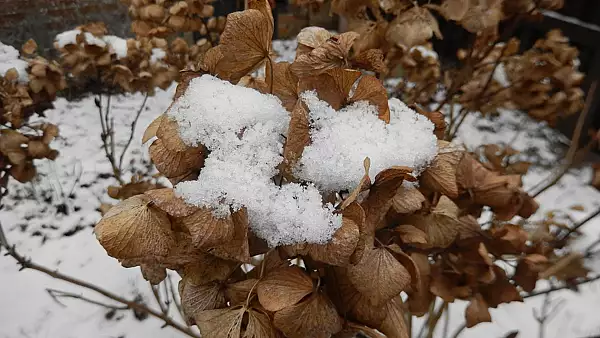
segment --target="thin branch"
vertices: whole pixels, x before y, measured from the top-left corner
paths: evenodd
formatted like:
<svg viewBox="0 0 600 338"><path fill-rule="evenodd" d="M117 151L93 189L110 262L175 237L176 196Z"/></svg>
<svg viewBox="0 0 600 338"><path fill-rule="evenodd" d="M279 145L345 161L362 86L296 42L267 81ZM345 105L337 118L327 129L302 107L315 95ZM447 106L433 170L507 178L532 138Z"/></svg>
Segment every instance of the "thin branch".
<svg viewBox="0 0 600 338"><path fill-rule="evenodd" d="M30 269L38 271L53 278L57 279L91 290L117 302L124 304L130 309L136 310L140 312L146 313L165 322L165 326L170 326L190 337L202 338L190 329L176 322L169 316L152 309L143 304L133 301L128 300L88 282L51 270L28 259L18 253L15 246L11 246L8 242L2 227L0 223L0 241L3 247L7 250L7 254L15 259L21 267L20 270Z"/></svg>
<svg viewBox="0 0 600 338"><path fill-rule="evenodd" d="M566 174L573 164L579 147L580 138L585 122L587 116L590 111L597 85L597 81L595 80L588 91L585 103L584 108L578 119L566 157L566 161L556 174L552 180L534 194L532 196L534 198L553 186Z"/></svg>
<svg viewBox="0 0 600 338"><path fill-rule="evenodd" d="M600 208L597 209L597 210L588 216L583 220L579 222L568 230L568 232L559 239L563 240L567 238L573 233L575 232L590 221L596 217L600 215Z"/></svg>
<svg viewBox="0 0 600 338"><path fill-rule="evenodd" d="M125 146L122 151L119 161L119 173L123 172L122 171L123 164L125 155L127 151L127 150L131 144L134 137L134 132L138 121L140 116L144 109L148 99L149 95L147 92L141 105L136 114L135 118L132 123L130 129L130 135L128 140Z"/></svg>
<svg viewBox="0 0 600 338"><path fill-rule="evenodd" d="M166 307L161 298L160 295L159 290L160 292L160 284L157 286L155 286L150 283L149 284L151 289L154 297L160 308L162 313L166 315L168 314L168 307ZM158 291L157 289L158 287Z"/></svg>
<svg viewBox="0 0 600 338"><path fill-rule="evenodd" d="M600 275L590 278L584 279L575 283L573 283L557 287L553 287L542 291L533 292L522 297L524 298L524 299L533 297L550 293L557 291L566 289L570 289L576 286L578 286L600 280Z"/></svg>
<svg viewBox="0 0 600 338"><path fill-rule="evenodd" d="M82 295L67 292L60 290L53 289L47 288L46 290L51 297L61 306L65 307L66 305L61 302L59 298L69 298L78 299L88 303L107 308L113 310L128 310L129 308L127 305L121 306L112 305L90 299Z"/></svg>

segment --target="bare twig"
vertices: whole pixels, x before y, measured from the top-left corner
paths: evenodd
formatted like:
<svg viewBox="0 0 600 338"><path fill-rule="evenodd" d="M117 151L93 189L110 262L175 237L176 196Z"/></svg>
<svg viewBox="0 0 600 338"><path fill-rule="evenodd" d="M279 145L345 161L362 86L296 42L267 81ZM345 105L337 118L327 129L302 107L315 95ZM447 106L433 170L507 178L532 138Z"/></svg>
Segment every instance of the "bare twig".
<svg viewBox="0 0 600 338"><path fill-rule="evenodd" d="M547 322L557 315L560 310L560 308L564 302L564 299L560 299L556 302L553 302L550 294L546 294L541 308L539 314L536 309L533 309L534 317L539 324L539 338L545 338L545 326Z"/></svg>
<svg viewBox="0 0 600 338"><path fill-rule="evenodd" d="M565 235L561 236L560 240L563 240L567 238L573 233L575 232L590 221L596 217L600 215L600 208L597 209L597 210L588 216L583 220L579 222L568 230L565 234Z"/></svg>
<svg viewBox="0 0 600 338"><path fill-rule="evenodd" d="M156 286L155 286L150 283L149 284L154 297L160 308L163 314L167 315L168 313L168 308L163 302L160 296L160 292L159 294L160 288L160 284Z"/></svg>
<svg viewBox="0 0 600 338"><path fill-rule="evenodd" d="M0 244L7 251L7 255L13 257L21 267L20 270L30 269L38 271L50 277L64 281L71 284L76 285L95 292L115 301L125 305L127 308L142 312L164 321L165 326L170 326L184 334L190 337L200 338L200 336L187 327L180 324L167 315L150 308L143 304L123 298L119 296L88 282L52 270L36 263L18 253L15 246L10 245L0 223Z"/></svg>
<svg viewBox="0 0 600 338"><path fill-rule="evenodd" d="M545 290L534 292L533 292L522 297L524 298L524 299L546 294L561 290L568 289L570 289L576 286L578 286L600 280L600 275L593 277L584 279L575 283L572 283L567 285L563 285L558 287L553 287Z"/></svg>
<svg viewBox="0 0 600 338"><path fill-rule="evenodd" d="M61 302L59 298L69 298L78 299L88 303L107 308L113 310L127 310L130 308L126 305L122 306L119 306L108 304L98 301L93 300L82 295L76 294L54 289L47 288L46 290L50 296L52 298L61 306L65 307L66 305Z"/></svg>
<svg viewBox="0 0 600 338"><path fill-rule="evenodd" d="M149 95L147 92L144 97L143 101L136 114L135 118L132 123L130 129L130 135L128 140L125 146L122 151L119 161L119 167L118 165L119 173L123 172L122 171L123 165L125 155L128 149L131 144L134 137L134 131L140 116L144 109L146 105Z"/></svg>
<svg viewBox="0 0 600 338"><path fill-rule="evenodd" d="M587 95L584 108L578 119L566 157L565 163L559 168L558 172L554 174L554 178L551 179L549 183L533 194L532 197L536 197L556 184L568 171L572 166L579 148L579 144L580 138L585 122L587 116L590 111L597 85L597 81L594 81L587 93Z"/></svg>

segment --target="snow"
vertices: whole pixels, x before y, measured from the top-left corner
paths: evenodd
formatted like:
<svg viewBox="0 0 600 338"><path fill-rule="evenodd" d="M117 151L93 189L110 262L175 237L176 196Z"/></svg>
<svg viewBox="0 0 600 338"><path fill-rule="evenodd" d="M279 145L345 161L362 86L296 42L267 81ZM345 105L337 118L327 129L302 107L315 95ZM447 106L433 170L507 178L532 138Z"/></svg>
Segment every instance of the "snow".
<svg viewBox="0 0 600 338"><path fill-rule="evenodd" d="M19 74L19 82L24 83L28 83L28 75L27 70L28 66L28 62L20 59L20 55L19 51L10 45L6 45L0 42L0 76L4 76L9 70L14 68Z"/></svg>
<svg viewBox="0 0 600 338"><path fill-rule="evenodd" d="M60 33L56 35L55 40L59 48L63 48L67 45L72 44L77 44L77 37L81 32L81 30L75 29L76 30L71 30Z"/></svg>
<svg viewBox="0 0 600 338"><path fill-rule="evenodd" d="M228 216L231 208L238 211L242 206L247 208L251 227L257 236L266 240L270 246L303 243L326 243L341 224L341 218L332 214L333 205L322 206L322 196L314 186L303 187L297 184L289 184L279 188L272 179L277 173L277 167L282 161L282 141L289 124L289 115L277 97L263 94L253 89L237 86L208 75L192 80L186 92L168 111L168 116L178 122L180 135L185 143L192 146L204 145L211 151L197 180L179 183L175 189L187 202L199 206L212 208L216 217Z"/></svg>
<svg viewBox="0 0 600 338"><path fill-rule="evenodd" d="M437 154L437 139L433 133L434 125L428 119L409 108L397 98L389 100L391 118L389 125L377 117L377 107L369 104L365 101L355 103L337 112L325 102L318 99L316 92L302 92L301 97L308 106L311 125L311 144L306 147L296 169L296 175L301 179L313 182L321 189L328 192L354 189L359 183L364 174L363 162L366 157L370 158L371 166L369 176L374 177L383 170L395 166L407 166L415 169L414 174L418 175Z"/></svg>
<svg viewBox="0 0 600 338"><path fill-rule="evenodd" d="M497 82L503 87L506 88L510 87L511 84L508 78L504 64L505 63L499 63L496 67L493 74L493 79Z"/></svg>
<svg viewBox="0 0 600 338"><path fill-rule="evenodd" d="M112 49L115 55L116 54L118 59L126 58L128 53L127 40L113 35L107 35L103 37L103 39Z"/></svg>
<svg viewBox="0 0 600 338"><path fill-rule="evenodd" d="M150 63L153 64L158 63L158 62L163 60L166 56L166 52L163 49L159 48L153 48L151 52L152 52L150 60Z"/></svg>
<svg viewBox="0 0 600 338"><path fill-rule="evenodd" d="M420 54L424 57L430 57L437 60L439 57L437 53L433 50L421 45L419 45L411 48L410 51L411 53L416 50L420 52Z"/></svg>
<svg viewBox="0 0 600 338"><path fill-rule="evenodd" d="M56 109L46 111L47 120L60 126L61 135L53 144L61 153L55 162L46 160L36 161L41 178L34 184L9 183L10 193L1 200L5 206L0 212L0 221L9 239L27 256L48 267L93 283L129 299L140 295L150 307L159 310L148 285L137 268L125 269L114 259L108 257L94 236L92 226L101 218L97 208L101 202L116 202L107 197L106 188L116 182L110 178L110 168L101 150L100 129L93 97L89 97L75 103L60 99L55 102ZM75 299L63 299L64 306L59 305L48 296L45 288L54 288L84 295L95 300L109 302L103 297L66 283L52 279L34 271L19 271L19 266L10 258L0 254L0 300L0 338L97 338L116 337L139 338L182 338L182 334L170 328L161 329L162 323L152 318L140 321L129 311L119 312L111 319L106 318L107 310ZM464 143L470 150L482 143L504 142L530 155L539 154L532 159L537 163L524 178L525 188L530 189L552 172L546 167L562 159L563 138L544 124L532 120L522 114L503 110L498 118L469 115L460 129L458 142ZM580 287L580 292L565 290L554 293L553 297L565 300L558 313L546 326L546 338L597 337L600 331L596 313L600 311L600 281ZM541 210L534 216L538 218L551 209L567 210L571 205L582 204L586 211L570 213L575 221L582 220L600 206L600 193L589 185L592 173L591 168L586 165L573 170L557 184L539 197ZM539 329L533 311L539 311L544 297L527 298L524 303L505 304L491 310L493 323L484 323L462 332L460 338L505 337L509 331L519 330L519 337L538 337ZM141 116L131 148L126 157L135 163L127 168L127 173L144 169L149 158L140 141L146 127L170 105L174 89L166 91L157 90L157 94L149 99L148 108ZM130 124L143 98L137 94L124 97L113 97L117 150L126 143ZM459 301L450 305L448 338L463 323L466 302ZM600 216L582 228L585 235L578 245L585 248L600 235ZM68 206L69 215L57 214L57 208L62 202ZM418 332L424 320L413 319L413 332ZM433 337L443 338L443 322ZM177 322L181 321L171 303L171 314ZM541 291L550 285L541 281L536 288ZM82 225L82 230L68 236L71 231ZM282 56L293 60L293 56L288 53ZM283 50L275 49L281 55Z"/></svg>

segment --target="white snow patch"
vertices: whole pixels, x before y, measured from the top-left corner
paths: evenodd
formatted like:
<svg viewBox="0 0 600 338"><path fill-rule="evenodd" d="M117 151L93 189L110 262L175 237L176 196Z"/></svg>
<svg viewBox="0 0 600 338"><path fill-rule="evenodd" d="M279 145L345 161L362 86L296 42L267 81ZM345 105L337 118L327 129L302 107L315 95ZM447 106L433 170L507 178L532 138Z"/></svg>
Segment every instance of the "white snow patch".
<svg viewBox="0 0 600 338"><path fill-rule="evenodd" d="M27 70L28 66L28 62L19 58L20 54L18 50L13 47L9 45L5 45L0 41L0 75L3 76L11 69L14 68L18 72L19 76L19 82L26 83L28 82L28 75Z"/></svg>
<svg viewBox="0 0 600 338"><path fill-rule="evenodd" d="M437 154L437 141L433 133L434 125L428 119L409 108L397 98L389 100L391 118L389 125L377 117L377 108L364 101L360 101L337 112L325 102L318 99L315 91L302 93L301 97L308 106L311 125L311 144L306 147L295 171L296 177L313 182L321 189L329 192L354 189L359 183L364 174L363 162L366 157L370 158L371 166L369 176L374 177L383 170L395 166L407 166L413 168L417 176Z"/></svg>
<svg viewBox="0 0 600 338"><path fill-rule="evenodd" d="M103 37L103 39L112 49L112 50L116 55L118 59L126 58L128 53L127 40L113 35L107 35Z"/></svg>
<svg viewBox="0 0 600 338"><path fill-rule="evenodd" d="M71 30L60 33L56 35L55 40L59 48L63 48L67 45L72 44L77 44L77 37L81 32L81 30L75 29L76 30Z"/></svg>
<svg viewBox="0 0 600 338"><path fill-rule="evenodd" d="M271 180L277 173L277 167L282 161L282 135L286 135L289 122L289 115L277 97L260 93L253 89L236 86L206 74L191 81L186 93L169 109L168 115L178 122L180 136L189 146L203 144L211 151L197 181L180 182L176 187L176 192L188 202L198 206L213 208L215 216L222 217L228 215L231 207L234 211L246 206L253 232L272 246L301 243L326 243L341 225L341 217L332 213L334 207L330 204L323 206L322 197L316 187L290 184L279 187Z"/></svg>
<svg viewBox="0 0 600 338"><path fill-rule="evenodd" d="M504 64L505 63L499 63L496 67L493 74L493 79L505 88L509 88L511 84L509 79L508 78Z"/></svg>
<svg viewBox="0 0 600 338"><path fill-rule="evenodd" d="M416 50L420 52L420 54L424 57L429 57L433 58L437 60L439 57L437 53L434 50L426 48L425 46L419 45L417 46L415 46L410 49L410 52L412 52Z"/></svg>
<svg viewBox="0 0 600 338"><path fill-rule="evenodd" d="M162 60L166 57L166 53L163 49L159 48L153 48L152 51L151 58L150 60L151 64L154 64Z"/></svg>

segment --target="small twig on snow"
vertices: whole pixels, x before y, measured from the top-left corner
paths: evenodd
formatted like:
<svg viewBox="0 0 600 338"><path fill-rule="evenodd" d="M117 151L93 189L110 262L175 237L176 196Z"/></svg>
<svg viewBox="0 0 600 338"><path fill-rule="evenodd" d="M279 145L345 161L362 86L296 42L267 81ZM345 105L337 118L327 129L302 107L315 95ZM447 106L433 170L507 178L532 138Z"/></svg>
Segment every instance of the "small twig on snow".
<svg viewBox="0 0 600 338"><path fill-rule="evenodd" d="M66 305L60 301L60 298L70 298L77 299L96 305L107 308L113 310L128 310L129 308L127 305L121 306L112 305L90 299L84 296L59 290L47 288L46 290L50 296L55 302L64 307L66 307Z"/></svg>

